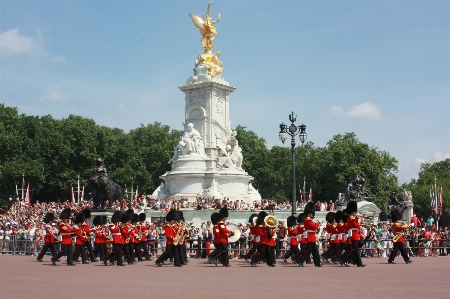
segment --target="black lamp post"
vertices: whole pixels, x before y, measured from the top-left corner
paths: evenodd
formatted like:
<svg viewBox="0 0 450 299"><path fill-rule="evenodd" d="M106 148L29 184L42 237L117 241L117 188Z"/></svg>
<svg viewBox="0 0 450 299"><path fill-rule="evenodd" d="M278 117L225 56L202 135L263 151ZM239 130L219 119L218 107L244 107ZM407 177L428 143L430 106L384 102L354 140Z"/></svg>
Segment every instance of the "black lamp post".
<svg viewBox="0 0 450 299"><path fill-rule="evenodd" d="M291 136L291 142L292 164L292 215L296 215L296 189L295 166L295 145L296 145L294 137L298 134L299 138L303 145L307 137L306 131L306 126L303 124L298 127L293 123L296 121L296 116L293 111L289 116L289 120L291 121L291 125L288 127L283 123L280 124L280 129L279 138L282 142L284 144L288 134Z"/></svg>

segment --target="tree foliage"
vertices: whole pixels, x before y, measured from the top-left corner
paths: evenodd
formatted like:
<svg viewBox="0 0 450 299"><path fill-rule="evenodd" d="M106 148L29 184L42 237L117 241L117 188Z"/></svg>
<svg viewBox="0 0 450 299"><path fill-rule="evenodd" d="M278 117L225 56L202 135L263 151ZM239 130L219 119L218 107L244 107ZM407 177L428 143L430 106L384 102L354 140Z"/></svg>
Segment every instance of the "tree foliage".
<svg viewBox="0 0 450 299"><path fill-rule="evenodd" d="M450 212L450 159L443 160L445 161L436 162L432 164L426 163L421 164L420 171L418 175L418 179L412 179L410 183L403 185L403 188L411 191L413 196L414 211L417 215L426 219L431 214L430 205L430 190L435 184L435 177L437 187L442 187L444 195L447 199L444 198L444 211L448 213Z"/></svg>

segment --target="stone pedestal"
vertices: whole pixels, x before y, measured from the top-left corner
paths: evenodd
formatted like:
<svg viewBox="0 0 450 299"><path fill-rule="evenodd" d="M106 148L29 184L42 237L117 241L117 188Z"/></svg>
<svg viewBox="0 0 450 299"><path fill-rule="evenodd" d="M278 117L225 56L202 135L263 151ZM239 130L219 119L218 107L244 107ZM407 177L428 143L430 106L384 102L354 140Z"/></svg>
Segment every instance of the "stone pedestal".
<svg viewBox="0 0 450 299"><path fill-rule="evenodd" d="M193 202L198 195L210 198L222 198L226 197L233 201L237 200L249 203L261 200L261 196L251 185L252 177L241 168L242 162L242 156L238 141L239 137L231 129L229 110L229 96L235 89L220 77L211 77L205 74L189 77L185 85L178 88L185 93L185 135L176 148L172 160L172 170L159 177L164 181L153 195L164 199L169 197L186 198Z"/></svg>

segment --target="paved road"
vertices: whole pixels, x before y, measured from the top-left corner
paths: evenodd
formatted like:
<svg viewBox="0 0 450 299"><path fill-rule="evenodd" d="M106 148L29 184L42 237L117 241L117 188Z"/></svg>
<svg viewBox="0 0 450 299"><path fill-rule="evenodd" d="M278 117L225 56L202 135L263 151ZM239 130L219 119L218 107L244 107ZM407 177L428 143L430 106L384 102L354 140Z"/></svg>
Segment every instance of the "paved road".
<svg viewBox="0 0 450 299"><path fill-rule="evenodd" d="M345 267L327 264L322 268L315 268L312 264L301 268L291 263L278 262L278 267L270 268L262 264L254 268L242 260L231 260L232 267L226 268L209 264L204 260L191 259L189 264L181 268L175 268L169 265L159 268L154 266L154 262L144 262L124 267L108 266L98 263L68 267L63 262L53 267L47 255L42 263L35 262L35 257L23 256L0 255L0 298L34 298L75 298L79 299L98 298L196 298L200 299L205 298L243 298L247 299L260 298L345 298L383 299L388 298L414 298L429 299L450 298L449 278L450 274L450 257L413 258L413 264L405 265L400 257L395 260L399 263L395 265L387 264L387 259L371 258L362 260L367 264L367 268Z"/></svg>

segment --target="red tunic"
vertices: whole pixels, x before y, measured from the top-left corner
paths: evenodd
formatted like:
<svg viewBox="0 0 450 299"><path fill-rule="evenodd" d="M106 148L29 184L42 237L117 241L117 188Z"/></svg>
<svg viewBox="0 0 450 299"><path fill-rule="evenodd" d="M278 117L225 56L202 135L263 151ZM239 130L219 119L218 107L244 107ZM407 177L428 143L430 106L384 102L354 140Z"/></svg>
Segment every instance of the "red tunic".
<svg viewBox="0 0 450 299"><path fill-rule="evenodd" d="M344 235L346 231L345 228L345 224L342 222L340 222L337 226L337 232L339 236L338 235L339 243L345 243L345 240Z"/></svg>
<svg viewBox="0 0 450 299"><path fill-rule="evenodd" d="M405 226L397 222L396 222L392 224L392 230L394 234L394 235L398 233L402 233L402 231L408 227L407 225ZM402 235L397 241L398 242L404 242L405 240L403 234Z"/></svg>
<svg viewBox="0 0 450 299"><path fill-rule="evenodd" d="M71 233L73 232L72 226L71 228L67 223L61 222L59 225L59 231L62 236L61 244L63 245L68 244L72 244L72 237Z"/></svg>
<svg viewBox="0 0 450 299"><path fill-rule="evenodd" d="M219 234L219 228L217 223L215 226L214 224L213 231L213 244L215 245L220 243L219 241L219 237L218 232Z"/></svg>
<svg viewBox="0 0 450 299"><path fill-rule="evenodd" d="M80 246L84 244L85 238L83 230L81 226L75 230L75 245L80 245Z"/></svg>
<svg viewBox="0 0 450 299"><path fill-rule="evenodd" d="M44 242L47 243L54 243L55 241L55 236L53 234L52 228L50 224L46 224L45 231L46 233L44 237Z"/></svg>
<svg viewBox="0 0 450 299"><path fill-rule="evenodd" d="M316 242L316 231L317 229L320 225L320 223L316 222L313 221L312 218L308 217L305 217L304 222L304 229L305 227L304 237L307 236L307 243Z"/></svg>
<svg viewBox="0 0 450 299"><path fill-rule="evenodd" d="M218 224L218 231L219 229L218 236L218 243L227 244L228 244L228 235L232 232L228 230L225 223L222 221L221 220Z"/></svg>
<svg viewBox="0 0 450 299"><path fill-rule="evenodd" d="M99 244L106 243L106 239L105 232L103 227L98 226L95 231L95 235L94 244Z"/></svg>
<svg viewBox="0 0 450 299"><path fill-rule="evenodd" d="M326 224L327 240L330 244L331 242L331 236L333 235L334 231L334 229L333 224L328 223Z"/></svg>
<svg viewBox="0 0 450 299"><path fill-rule="evenodd" d="M116 225L114 224L110 226L110 230L109 228L112 238L112 243L115 244L122 244L124 243L122 234L121 233L121 229Z"/></svg>
<svg viewBox="0 0 450 299"><path fill-rule="evenodd" d="M258 230L256 226L251 226L250 229L250 231L252 235L252 242L254 243L258 243L258 240L257 240L259 236L258 234Z"/></svg>
<svg viewBox="0 0 450 299"><path fill-rule="evenodd" d="M148 232L150 229L150 225L146 225L142 224L141 227L141 235L142 233L141 237L140 242L145 242L147 240L147 236Z"/></svg>
<svg viewBox="0 0 450 299"><path fill-rule="evenodd" d="M92 231L88 223L87 222L83 222L82 227L82 228L85 233L85 242L89 242L91 241L91 237L90 236Z"/></svg>
<svg viewBox="0 0 450 299"><path fill-rule="evenodd" d="M269 238L267 228L266 226L261 225L257 227L258 231L258 233L260 240L259 244L266 245L268 244L269 240Z"/></svg>
<svg viewBox="0 0 450 299"><path fill-rule="evenodd" d="M350 241L358 241L360 240L360 236L358 232L360 228L360 225L357 218L353 216L351 216L347 218L348 238L352 240Z"/></svg>
<svg viewBox="0 0 450 299"><path fill-rule="evenodd" d="M135 244L139 244L140 242L139 233L139 229L137 226L133 228L133 241Z"/></svg>
<svg viewBox="0 0 450 299"><path fill-rule="evenodd" d="M269 240L267 245L272 247L276 246L276 231L275 229L271 229L272 233L272 235L269 235Z"/></svg>
<svg viewBox="0 0 450 299"><path fill-rule="evenodd" d="M165 228L164 228L167 241L166 240L167 245L172 245L174 244L174 240L176 236L176 233L175 226L167 225L166 224Z"/></svg>
<svg viewBox="0 0 450 299"><path fill-rule="evenodd" d="M297 227L298 235L297 235L300 240L300 244L306 244L307 242L307 238L304 237L305 228L303 224L299 224Z"/></svg>
<svg viewBox="0 0 450 299"><path fill-rule="evenodd" d="M297 227L290 227L286 230L288 231L289 245L292 246L298 246L299 242L298 243L297 235L299 234L298 229Z"/></svg>

